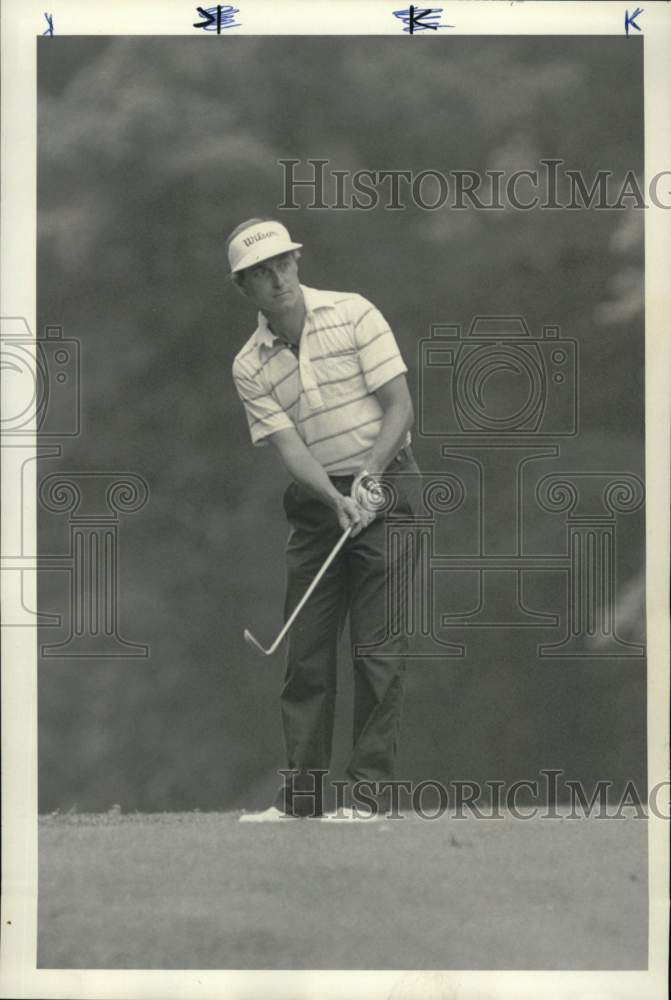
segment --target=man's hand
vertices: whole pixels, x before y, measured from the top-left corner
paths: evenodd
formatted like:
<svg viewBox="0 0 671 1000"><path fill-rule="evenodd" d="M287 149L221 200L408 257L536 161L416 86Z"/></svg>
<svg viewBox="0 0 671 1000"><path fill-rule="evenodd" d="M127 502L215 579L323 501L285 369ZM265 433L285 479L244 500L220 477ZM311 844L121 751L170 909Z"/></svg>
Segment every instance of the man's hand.
<svg viewBox="0 0 671 1000"><path fill-rule="evenodd" d="M363 508L350 497L339 495L339 499L336 504L335 509L339 524L343 531L351 526L352 530L351 537L355 537L374 520L375 514Z"/></svg>
<svg viewBox="0 0 671 1000"><path fill-rule="evenodd" d="M379 477L373 475L363 468L354 479L351 490L351 496L361 508L367 511L371 511L374 515L384 510L387 505L388 495Z"/></svg>
<svg viewBox="0 0 671 1000"><path fill-rule="evenodd" d="M376 515L374 511L366 510L351 497L345 497L335 488L324 469L313 457L295 429L285 429L272 434L269 439L278 451L290 475L313 495L335 511L342 530L352 527L352 538L369 525Z"/></svg>

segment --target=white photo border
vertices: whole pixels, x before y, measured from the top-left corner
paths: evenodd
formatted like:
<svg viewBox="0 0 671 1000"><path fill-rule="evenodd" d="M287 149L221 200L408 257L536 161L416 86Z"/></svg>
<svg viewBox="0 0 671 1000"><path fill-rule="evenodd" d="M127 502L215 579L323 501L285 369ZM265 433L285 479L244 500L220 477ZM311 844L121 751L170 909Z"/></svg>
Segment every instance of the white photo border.
<svg viewBox="0 0 671 1000"><path fill-rule="evenodd" d="M426 972L297 971L49 970L36 968L37 891L37 646L34 628L2 629L2 793L3 817L0 996L28 998L229 997L318 998L386 997L403 979L421 989L421 996L472 998L598 998L657 1000L667 995L669 840L668 822L649 816L649 968L645 971L562 972L464 971ZM648 671L648 787L669 780L669 374L671 370L671 211L650 205L645 216L646 368L645 378L647 509L646 532ZM45 29L45 5L34 0L5 0L2 9L2 316L23 316L36 332L36 41ZM627 3L517 2L494 0L487 2L445 2L454 35L622 35L626 11L637 7ZM401 25L392 15L397 4L368 0L339 0L317 3L306 0L239 0L242 35L398 35ZM49 8L58 35L192 35L197 4L170 0L124 0L110 4L94 0L56 0ZM671 168L671 4L647 1L640 22L644 41L645 179ZM7 475L2 475L3 540L22 530L28 555L36 554L35 501L21 509L20 486ZM3 598L6 603L16 574L3 574ZM34 574L25 601L36 607ZM407 42L432 45L431 32ZM12 408L12 391L9 386L2 407ZM9 470L6 451L2 449L3 473Z"/></svg>

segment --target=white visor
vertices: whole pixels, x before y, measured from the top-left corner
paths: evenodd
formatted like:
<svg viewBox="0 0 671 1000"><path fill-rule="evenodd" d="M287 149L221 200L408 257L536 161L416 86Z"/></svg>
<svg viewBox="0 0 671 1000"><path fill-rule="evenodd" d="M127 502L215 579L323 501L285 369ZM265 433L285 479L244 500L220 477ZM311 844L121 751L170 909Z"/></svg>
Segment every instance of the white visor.
<svg viewBox="0 0 671 1000"><path fill-rule="evenodd" d="M228 249L228 259L232 274L243 270L272 257L297 249L301 248L302 244L293 242L287 229L279 223L271 221L254 224L238 233L231 242Z"/></svg>

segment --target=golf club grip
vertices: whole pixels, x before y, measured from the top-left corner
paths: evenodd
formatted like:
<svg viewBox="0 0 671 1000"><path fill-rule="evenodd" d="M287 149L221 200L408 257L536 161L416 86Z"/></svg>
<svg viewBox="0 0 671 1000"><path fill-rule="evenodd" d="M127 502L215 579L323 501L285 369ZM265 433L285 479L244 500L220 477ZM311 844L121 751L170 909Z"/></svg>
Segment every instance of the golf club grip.
<svg viewBox="0 0 671 1000"><path fill-rule="evenodd" d="M350 525L343 533L309 586L304 595L290 616L276 641L279 642L287 632L327 570L351 533L353 527Z"/></svg>

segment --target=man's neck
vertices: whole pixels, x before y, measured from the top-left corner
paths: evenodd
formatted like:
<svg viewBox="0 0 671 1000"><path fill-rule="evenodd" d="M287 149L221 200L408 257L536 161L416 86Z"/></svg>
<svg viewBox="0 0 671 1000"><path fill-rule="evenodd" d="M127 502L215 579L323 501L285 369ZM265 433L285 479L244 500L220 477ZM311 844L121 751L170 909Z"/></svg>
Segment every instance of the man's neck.
<svg viewBox="0 0 671 1000"><path fill-rule="evenodd" d="M302 293L294 306L279 313L272 314L264 313L272 332L278 337L295 345L299 343L305 321L306 309Z"/></svg>

